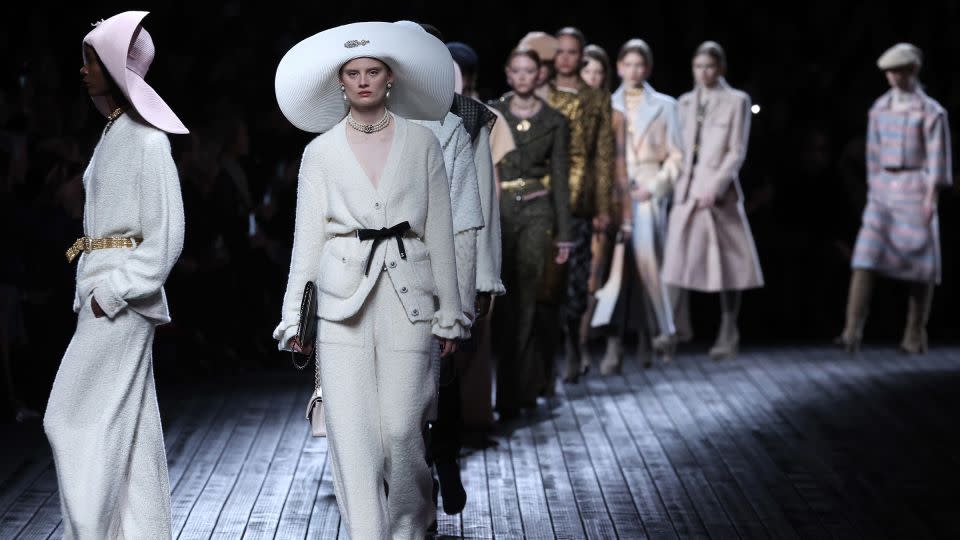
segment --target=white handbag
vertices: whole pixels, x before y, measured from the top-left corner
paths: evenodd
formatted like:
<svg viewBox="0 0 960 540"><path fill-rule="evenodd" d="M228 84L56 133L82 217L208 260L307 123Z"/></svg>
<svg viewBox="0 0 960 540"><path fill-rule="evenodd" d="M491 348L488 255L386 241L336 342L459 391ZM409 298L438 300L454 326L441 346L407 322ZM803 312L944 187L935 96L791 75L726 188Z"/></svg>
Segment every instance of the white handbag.
<svg viewBox="0 0 960 540"><path fill-rule="evenodd" d="M619 233L614 249L610 265L609 276L606 283L593 294L597 301L591 321L591 328L601 327L610 324L621 290L625 252L625 242L627 241L622 233Z"/></svg>
<svg viewBox="0 0 960 540"><path fill-rule="evenodd" d="M312 436L317 437L326 437L327 433L326 429L320 375L319 356L315 346L314 356L315 364L315 389L307 405L306 412L306 420L310 423Z"/></svg>

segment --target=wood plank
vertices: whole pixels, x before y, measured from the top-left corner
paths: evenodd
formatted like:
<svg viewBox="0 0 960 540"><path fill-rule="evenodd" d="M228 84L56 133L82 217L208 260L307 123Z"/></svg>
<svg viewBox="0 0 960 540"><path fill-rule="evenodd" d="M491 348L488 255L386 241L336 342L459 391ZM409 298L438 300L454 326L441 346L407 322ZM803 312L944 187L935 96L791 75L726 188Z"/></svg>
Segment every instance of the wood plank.
<svg viewBox="0 0 960 540"><path fill-rule="evenodd" d="M809 524L816 524L816 519L789 479L751 433L754 429L763 430L764 426L745 422L736 416L720 395L722 389L717 387L691 362L678 362L677 366L691 385L674 387L704 434L709 435L718 446L718 450L750 499L758 515L773 538L797 538L802 530L804 538L827 534L824 529L806 530ZM675 371L665 370L665 375L672 384L676 379ZM702 426L712 426L706 432Z"/></svg>
<svg viewBox="0 0 960 540"><path fill-rule="evenodd" d="M483 451L472 451L461 457L462 478L467 496L467 501L462 516L462 529L464 538L493 538L493 533L490 506L490 501L487 489L486 467L485 458Z"/></svg>
<svg viewBox="0 0 960 540"><path fill-rule="evenodd" d="M555 409L554 425L558 435L562 454L567 465L577 507L588 538L616 538L616 530L595 471L592 466L584 437L577 422L573 406L570 401L583 395L581 389L559 386L558 391L560 406Z"/></svg>
<svg viewBox="0 0 960 540"><path fill-rule="evenodd" d="M773 432L776 436L763 436L760 440L765 449L793 483L797 491L815 513L817 522L831 535L848 536L857 534L850 529L854 522L840 510L849 507L845 492L840 488L839 477L820 454L822 446L819 442L819 426L798 408L789 403L787 396L773 392L773 383L762 384L754 380L750 367L751 356L741 355L736 362L724 363L705 363L700 367L732 395L741 397L750 406L740 408L739 413L745 417L756 418L755 424L760 433L767 434ZM814 530L801 530L802 535L819 535L824 533Z"/></svg>
<svg viewBox="0 0 960 540"><path fill-rule="evenodd" d="M0 445L0 515L12 501L3 497L12 489L19 478L18 474L22 473L22 468L27 460L41 456L50 454L50 448L40 423L36 423L0 425L0 440L7 441L16 441L16 444L6 444Z"/></svg>
<svg viewBox="0 0 960 540"><path fill-rule="evenodd" d="M497 444L496 449L484 449L493 531L495 538L519 538L523 536L522 521L515 478L507 440L505 436L499 435L494 438Z"/></svg>
<svg viewBox="0 0 960 540"><path fill-rule="evenodd" d="M550 412L546 411L541 414L541 419L532 424L533 437L536 448L538 463L555 538L568 539L582 538L586 534L576 506L571 479L568 472L568 465L565 460L559 442L559 435L550 419ZM552 400L552 403L559 404L558 400Z"/></svg>
<svg viewBox="0 0 960 540"><path fill-rule="evenodd" d="M41 476L53 467L53 462L48 452L39 452L35 455L27 454L14 470L0 493L0 507L4 519L10 510L14 510L17 502Z"/></svg>
<svg viewBox="0 0 960 540"><path fill-rule="evenodd" d="M52 464L43 471L36 481L20 494L0 520L0 538L14 538L21 532L56 490L57 483L56 472Z"/></svg>
<svg viewBox="0 0 960 540"><path fill-rule="evenodd" d="M197 414L184 416L185 424L179 436L167 446L168 473L170 478L171 491L176 493L188 468L204 443L214 425L221 426L226 419L227 395L223 391L201 400Z"/></svg>
<svg viewBox="0 0 960 540"><path fill-rule="evenodd" d="M737 532L742 538L767 538L768 534L753 506L747 492L743 491L739 482L731 470L747 471L748 466L739 455L739 450L731 444L721 448L716 434L720 431L709 415L695 419L687 408L702 404L698 393L689 401L681 399L674 384L690 396L690 382L684 379L678 367L674 365L647 370L644 373L660 403L703 472ZM672 372L670 377L664 372Z"/></svg>
<svg viewBox="0 0 960 540"><path fill-rule="evenodd" d="M516 488L525 538L530 539L547 539L554 538L554 533L550 518L550 512L548 507L532 432L528 424L517 428L507 441L516 481Z"/></svg>
<svg viewBox="0 0 960 540"><path fill-rule="evenodd" d="M292 413L301 411L303 404L299 399L296 392L282 386L275 386L269 391L272 395L267 414L248 454L223 506L213 531L212 538L232 540L243 536L253 507L259 495L277 449L281 435Z"/></svg>
<svg viewBox="0 0 960 540"><path fill-rule="evenodd" d="M313 479L314 484L319 486L312 507L307 538L322 540L333 540L339 537L340 533L344 531L345 527L338 508L333 481L333 470L329 452L325 452L322 474ZM329 440L324 437L323 441L328 445Z"/></svg>
<svg viewBox="0 0 960 540"><path fill-rule="evenodd" d="M180 536L186 538L209 538L211 535L228 498L238 480L243 465L270 411L276 414L276 408L271 407L272 398L270 389L259 389L245 400L250 404L242 414L237 425L206 482L180 532Z"/></svg>
<svg viewBox="0 0 960 540"><path fill-rule="evenodd" d="M294 538L306 538L314 504L320 485L319 479L323 473L327 454L327 439L307 436L304 446L295 470L294 477L281 512L279 523L277 527L275 538L279 539Z"/></svg>
<svg viewBox="0 0 960 540"><path fill-rule="evenodd" d="M308 392L302 391L292 407L276 451L270 463L268 472L252 510L243 535L244 540L261 540L274 538L285 502L295 478L295 472L306 442L310 438L309 425L304 419L304 409L302 405L309 397Z"/></svg>
<svg viewBox="0 0 960 540"><path fill-rule="evenodd" d="M641 371L625 373L625 377L634 389L633 394L638 401L640 409L665 450L668 457L702 522L711 536L736 537L737 533L700 466L657 399L653 388Z"/></svg>
<svg viewBox="0 0 960 540"><path fill-rule="evenodd" d="M176 469L171 474L172 495L171 499L172 513L172 536L178 538L198 498L201 494L224 450L238 422L247 410L255 407L248 396L243 395L238 391L228 396L230 404L238 406L225 406L219 409L214 417L207 422L210 426L203 426L197 429L197 436L190 438L196 441L196 451L191 453L184 451L182 460L175 463ZM178 480L173 485L173 479L178 476ZM184 458L191 456L189 462Z"/></svg>
<svg viewBox="0 0 960 540"><path fill-rule="evenodd" d="M669 458L667 451L642 412L639 401L634 393L639 390L631 387L624 376L606 377L605 382L611 394L619 397L615 403L620 414L643 461L645 470L651 479L664 505L664 509L678 535L682 538L708 538L707 532L681 480ZM662 515L658 515L655 520L663 521ZM648 528L652 535L652 528Z"/></svg>
<svg viewBox="0 0 960 540"><path fill-rule="evenodd" d="M22 539L45 539L51 536L58 527L62 526L59 492L56 488L56 479L54 474L54 490L37 511L18 537Z"/></svg>
<svg viewBox="0 0 960 540"><path fill-rule="evenodd" d="M802 460L803 474L795 476L795 484L818 515L822 524L834 535L857 534L869 537L886 537L885 531L877 525L876 518L867 501L873 497L857 480L852 482L843 478L855 478L858 464L843 457L834 439L830 438L831 427L821 419L815 408L822 406L823 396L822 391L789 373L807 368L806 363L796 367L796 360L788 354L778 355L776 359L759 354L740 361L749 380L731 382L731 389L764 393L777 403L776 410L764 410L764 414L777 415L788 423L795 434L792 441L778 451L787 459ZM828 416L835 412L831 410L821 413ZM851 525L860 531L851 533Z"/></svg>
<svg viewBox="0 0 960 540"><path fill-rule="evenodd" d="M586 445L589 460L584 466L591 466L595 473L609 515L617 535L622 538L647 538L637 506L634 501L614 451L599 419L587 386L583 384L565 386L564 393L573 411Z"/></svg>
<svg viewBox="0 0 960 540"><path fill-rule="evenodd" d="M639 453L637 445L626 425L617 404L620 400L631 400L629 393L614 395L609 386L606 378L589 378L584 381L589 392L599 420L615 454L618 466L623 474L631 496L638 510L646 534L652 538L676 538L677 536L665 505L660 496L655 482L646 467L643 456Z"/></svg>
<svg viewBox="0 0 960 540"><path fill-rule="evenodd" d="M889 512L895 512L902 531L910 535L933 536L927 524L899 493L910 479L910 475L901 476L902 468L935 461L941 467L950 460L928 449L928 440L918 447L915 442L924 438L906 421L900 419L895 413L884 406L880 395L864 389L860 381L865 378L876 378L878 371L874 363L816 361L799 351L809 368L795 371L805 376L824 392L825 398L832 400L831 409L840 413L831 415L831 423L853 435L849 440L856 445L850 458L856 459L858 470L868 467L872 474L860 474L867 486L875 490L889 507ZM836 407L839 404L855 405L851 407ZM891 440L906 443L890 445ZM820 352L821 358L826 358L828 353ZM864 407L856 411L858 405Z"/></svg>

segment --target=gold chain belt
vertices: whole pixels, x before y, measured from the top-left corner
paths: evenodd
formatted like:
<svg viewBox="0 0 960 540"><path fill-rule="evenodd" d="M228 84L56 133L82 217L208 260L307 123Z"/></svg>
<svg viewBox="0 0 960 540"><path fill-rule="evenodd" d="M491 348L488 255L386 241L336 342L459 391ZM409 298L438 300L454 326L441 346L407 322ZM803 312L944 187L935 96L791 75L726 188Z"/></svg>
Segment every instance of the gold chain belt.
<svg viewBox="0 0 960 540"><path fill-rule="evenodd" d="M142 243L142 238L136 237L132 238L124 237L111 237L101 238L81 237L75 241L73 245L66 251L66 256L68 263L72 263L75 258L82 252L89 253L94 250L114 248L133 248Z"/></svg>
<svg viewBox="0 0 960 540"><path fill-rule="evenodd" d="M500 182L501 189L505 191L532 190L544 189L545 186L541 178L518 178L516 179L508 180Z"/></svg>

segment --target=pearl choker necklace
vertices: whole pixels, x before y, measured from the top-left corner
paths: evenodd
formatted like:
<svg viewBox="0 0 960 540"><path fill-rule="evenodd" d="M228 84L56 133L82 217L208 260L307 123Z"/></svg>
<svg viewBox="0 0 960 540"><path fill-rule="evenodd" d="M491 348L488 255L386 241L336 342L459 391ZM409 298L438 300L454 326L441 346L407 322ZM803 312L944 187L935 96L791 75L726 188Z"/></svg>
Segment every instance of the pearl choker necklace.
<svg viewBox="0 0 960 540"><path fill-rule="evenodd" d="M387 127L390 123L390 113L386 111L384 115L378 122L372 124L362 123L357 121L352 117L352 113L348 114L347 121L350 126L357 131L364 133L369 134L381 131Z"/></svg>

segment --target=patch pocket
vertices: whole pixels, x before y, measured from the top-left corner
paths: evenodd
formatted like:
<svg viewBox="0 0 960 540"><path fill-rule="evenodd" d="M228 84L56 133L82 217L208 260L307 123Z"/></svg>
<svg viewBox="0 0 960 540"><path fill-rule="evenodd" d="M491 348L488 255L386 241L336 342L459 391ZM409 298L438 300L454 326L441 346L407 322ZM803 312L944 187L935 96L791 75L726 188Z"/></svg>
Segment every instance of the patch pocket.
<svg viewBox="0 0 960 540"><path fill-rule="evenodd" d="M431 348L438 345L432 334L432 321L420 321L412 322L406 317L392 317L392 334L394 350L397 351L423 353L427 354L431 352Z"/></svg>
<svg viewBox="0 0 960 540"><path fill-rule="evenodd" d="M323 344L350 346L360 348L366 347L366 333L361 323L361 315L359 313L347 319L340 321L332 321L321 318L318 322L318 343Z"/></svg>

